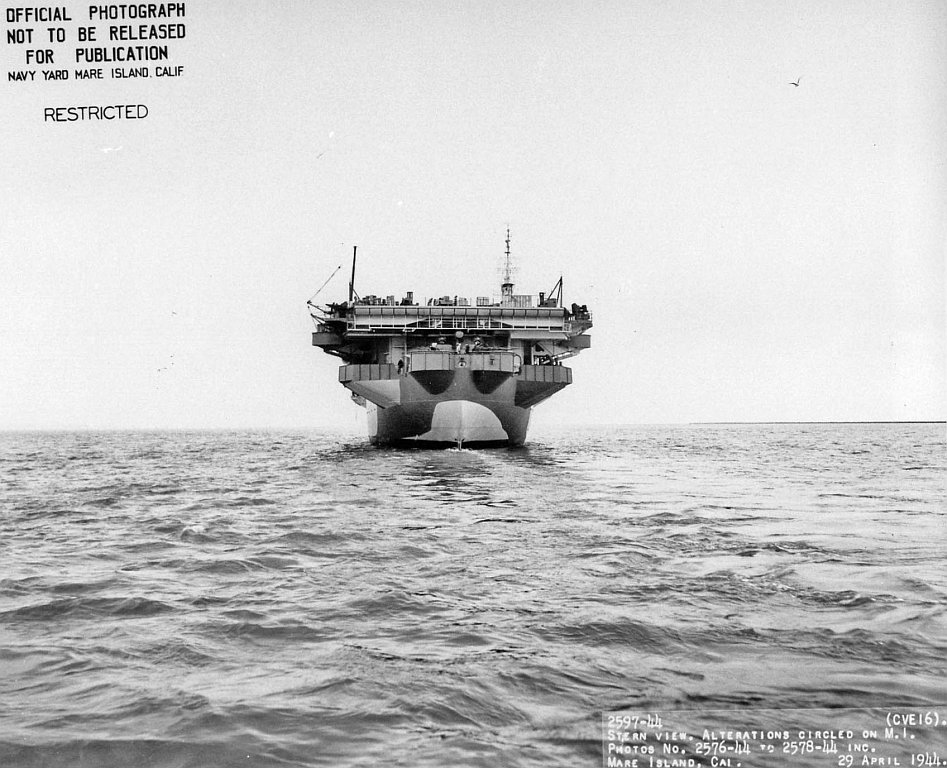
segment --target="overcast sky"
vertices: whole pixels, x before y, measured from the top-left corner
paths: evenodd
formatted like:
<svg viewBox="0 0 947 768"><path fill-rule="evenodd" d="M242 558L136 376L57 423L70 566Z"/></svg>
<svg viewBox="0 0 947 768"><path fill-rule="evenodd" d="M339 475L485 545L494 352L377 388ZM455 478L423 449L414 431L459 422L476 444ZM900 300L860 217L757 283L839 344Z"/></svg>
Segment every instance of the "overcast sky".
<svg viewBox="0 0 947 768"><path fill-rule="evenodd" d="M497 295L506 226L511 228L517 292L547 291L562 274L567 302L585 303L593 313L592 348L573 360L574 384L536 410L536 424L802 420L924 420L945 418L945 244L947 240L947 4L939 1L661 2L272 2L188 1L185 39L168 43L179 78L11 83L6 72L25 69L23 47L3 42L0 140L0 428L356 426L359 410L337 382L337 360L310 346L311 321L304 304L339 264L344 266L319 300L344 299L352 245L359 246L358 288L362 294ZM143 120L43 122L45 106L146 104L150 114ZM66 2L74 17L85 19L88 3ZM56 50L73 73L72 42Z"/></svg>

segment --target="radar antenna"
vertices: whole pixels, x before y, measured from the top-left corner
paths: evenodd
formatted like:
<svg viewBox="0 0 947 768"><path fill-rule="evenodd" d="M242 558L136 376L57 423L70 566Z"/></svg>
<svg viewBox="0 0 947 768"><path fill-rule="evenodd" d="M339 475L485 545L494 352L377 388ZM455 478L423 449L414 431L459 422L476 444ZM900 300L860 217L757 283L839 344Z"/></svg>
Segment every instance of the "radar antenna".
<svg viewBox="0 0 947 768"><path fill-rule="evenodd" d="M508 306L513 304L513 297L512 266L510 250L510 230L507 226L505 260L503 274L503 282L501 285L501 305Z"/></svg>
<svg viewBox="0 0 947 768"><path fill-rule="evenodd" d="M506 239L505 241L506 245L504 271L504 283L510 283L512 278L511 275L512 268L510 246L510 230L508 226L506 233Z"/></svg>

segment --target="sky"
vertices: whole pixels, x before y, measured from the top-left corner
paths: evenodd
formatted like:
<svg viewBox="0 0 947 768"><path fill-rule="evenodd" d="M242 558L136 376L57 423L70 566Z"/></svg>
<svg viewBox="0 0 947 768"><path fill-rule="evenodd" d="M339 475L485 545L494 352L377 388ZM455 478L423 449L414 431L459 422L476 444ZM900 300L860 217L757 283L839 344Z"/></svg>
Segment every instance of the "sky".
<svg viewBox="0 0 947 768"><path fill-rule="evenodd" d="M790 0L784 3L602 0L595 2L471 2L192 0L186 8L184 38L167 42L178 77L112 78L76 81L73 50L90 3L67 0L66 43L35 46L10 43L9 30L54 25L3 22L0 66L0 429L224 428L283 427L359 429L364 417L337 381L338 360L312 347L306 301L341 264L318 301L345 299L352 247L358 245L360 294L496 295L508 226L518 293L539 293L563 277L566 303L586 304L593 314L592 347L570 361L575 383L535 409L534 424L678 423L731 421L942 420L946 414L945 254L947 250L947 4L940 2ZM43 118L48 107L144 103L146 119L55 122ZM28 69L25 48L52 48L69 80L10 81L7 73Z"/></svg>

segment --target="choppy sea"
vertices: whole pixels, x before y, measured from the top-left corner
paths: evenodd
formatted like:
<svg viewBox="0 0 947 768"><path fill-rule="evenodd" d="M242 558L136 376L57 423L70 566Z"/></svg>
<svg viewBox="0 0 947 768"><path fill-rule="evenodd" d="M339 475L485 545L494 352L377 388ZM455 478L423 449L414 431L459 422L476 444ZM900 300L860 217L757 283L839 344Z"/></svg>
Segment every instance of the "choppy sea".
<svg viewBox="0 0 947 768"><path fill-rule="evenodd" d="M372 448L357 435L311 432L101 432L0 434L0 766L601 766L603 762L602 714L613 711L732 711L795 710L868 708L934 708L947 700L947 514L945 428L942 423L648 426L537 431L521 449L408 451Z"/></svg>

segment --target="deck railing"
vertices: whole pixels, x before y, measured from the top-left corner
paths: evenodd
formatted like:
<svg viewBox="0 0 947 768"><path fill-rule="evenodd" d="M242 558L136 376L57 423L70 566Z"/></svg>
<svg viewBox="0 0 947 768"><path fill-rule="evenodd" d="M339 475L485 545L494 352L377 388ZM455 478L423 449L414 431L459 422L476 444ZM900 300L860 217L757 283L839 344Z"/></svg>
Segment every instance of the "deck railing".
<svg viewBox="0 0 947 768"><path fill-rule="evenodd" d="M434 351L415 351L409 353L401 365L388 363L380 364L355 364L339 366L339 381L343 383L355 381L388 380L419 371L467 369L474 371L493 371L517 374L524 368L533 366L522 366L522 358L518 353L496 351L461 353Z"/></svg>
<svg viewBox="0 0 947 768"><path fill-rule="evenodd" d="M347 320L347 331L397 330L408 329L479 330L485 331L497 329L564 331L566 312L563 308L539 308L444 306L359 306L354 307Z"/></svg>
<svg viewBox="0 0 947 768"><path fill-rule="evenodd" d="M467 368L471 370L486 370L513 373L517 373L521 367L521 357L518 353L495 351L465 353L416 351L410 353L406 372L425 370L447 370Z"/></svg>

